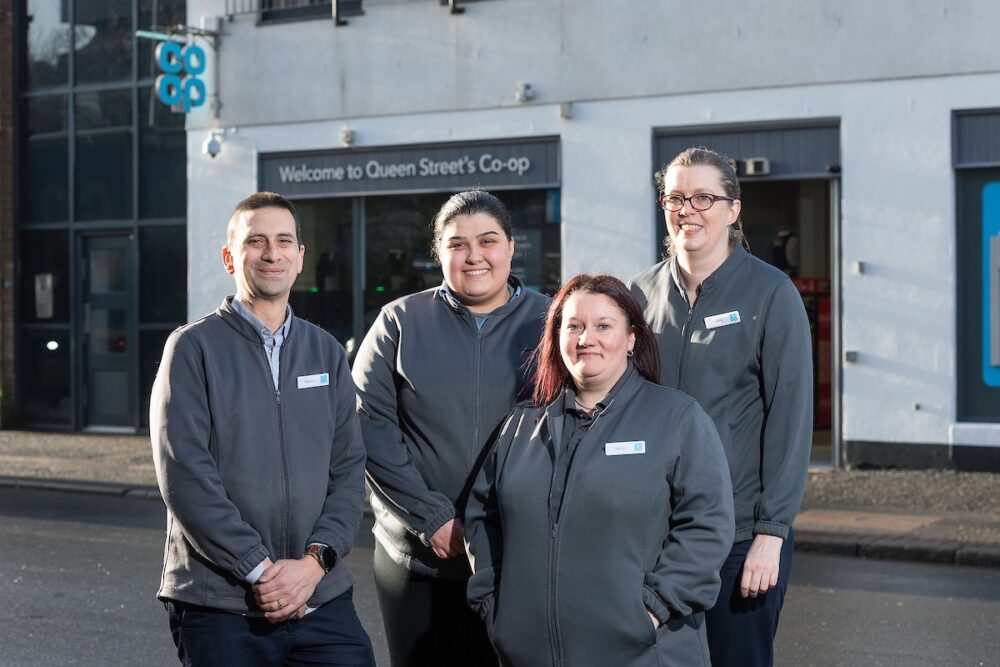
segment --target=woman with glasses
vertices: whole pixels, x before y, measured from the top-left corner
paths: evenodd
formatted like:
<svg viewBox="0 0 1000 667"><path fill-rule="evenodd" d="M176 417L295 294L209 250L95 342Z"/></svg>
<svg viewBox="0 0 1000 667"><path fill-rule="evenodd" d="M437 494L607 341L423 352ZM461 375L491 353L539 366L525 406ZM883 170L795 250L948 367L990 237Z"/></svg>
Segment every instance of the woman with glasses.
<svg viewBox="0 0 1000 667"><path fill-rule="evenodd" d="M445 276L441 286L401 298L385 306L361 345L353 367L362 432L368 454L367 472L375 521L374 573L392 667L488 666L497 662L482 624L466 605L466 585L470 572L464 549L462 516L472 480L485 454L485 446L517 400L530 396L530 357L540 337L549 298L530 290L510 272L514 246L510 214L497 197L477 189L456 194L443 205L433 221L433 249Z"/></svg>
<svg viewBox="0 0 1000 667"><path fill-rule="evenodd" d="M484 619L502 665L513 667L654 667L658 665L709 666L703 611L715 601L719 586L718 569L729 552L733 534L732 499L724 452L711 420L691 397L656 384L658 360L655 340L638 305L622 281L607 275L579 275L567 282L552 301L539 349L533 406L515 408L481 470L466 509L466 537L474 572L468 587L470 604Z"/></svg>
<svg viewBox="0 0 1000 667"><path fill-rule="evenodd" d="M792 524L804 493L812 435L812 361L810 328L801 298L786 274L749 254L742 246L740 186L732 163L727 157L705 147L684 150L655 175L668 233L668 258L632 279L632 290L657 338L660 354L660 383L692 395L715 421L727 455L734 494L736 541L722 571L722 587L717 605L707 613L707 630L714 667L772 665L772 646L787 585L793 549Z"/></svg>

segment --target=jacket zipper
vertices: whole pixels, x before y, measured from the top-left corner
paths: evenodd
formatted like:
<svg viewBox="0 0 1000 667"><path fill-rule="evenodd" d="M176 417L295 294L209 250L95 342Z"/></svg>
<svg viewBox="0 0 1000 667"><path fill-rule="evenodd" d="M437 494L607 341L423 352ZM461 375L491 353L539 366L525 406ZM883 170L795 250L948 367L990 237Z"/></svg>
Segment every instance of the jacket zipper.
<svg viewBox="0 0 1000 667"><path fill-rule="evenodd" d="M677 387L680 389L683 385L684 374L689 344L688 326L692 322L694 309L697 307L697 303L693 306L689 305L687 315L681 330L682 348L680 358L680 364L678 370ZM685 294L685 300L687 303L687 298ZM698 301L701 301L700 295Z"/></svg>
<svg viewBox="0 0 1000 667"><path fill-rule="evenodd" d="M562 512L567 506L567 500L574 481L573 469L575 457L580 453L586 438L585 433L580 438L572 452L567 452L569 441L561 443L560 450L560 456L572 456L568 463L566 482L562 490L562 497L559 507L559 513L553 516L550 509L551 530L550 545L549 579L550 583L549 598L550 607L548 615L553 667L560 667L563 663L562 657L561 632L558 616L559 609L557 580L560 545L559 523ZM550 508L552 500L550 496Z"/></svg>
<svg viewBox="0 0 1000 667"><path fill-rule="evenodd" d="M475 370L474 387L474 399L472 448L466 452L469 454L468 465L470 469L474 466L479 453L480 440L481 402L482 384L481 373L482 343L483 339L482 330L476 326ZM475 322L473 317L473 326L475 326Z"/></svg>
<svg viewBox="0 0 1000 667"><path fill-rule="evenodd" d="M274 392L277 419L279 447L281 455L282 471L283 523L281 529L281 536L282 558L292 558L289 532L288 528L290 524L289 479L288 467L283 425L283 419L281 403L281 365L283 352L285 345L284 340L278 350L279 358L279 372L278 385ZM266 373L270 379L271 373L270 365L266 349L262 343L261 348L264 356Z"/></svg>
<svg viewBox="0 0 1000 667"><path fill-rule="evenodd" d="M551 641L550 645L553 667L558 667L562 664L561 655L561 640L558 620L556 616L558 612L557 589L557 572L559 541L559 528L558 519L552 525L551 529L549 575L550 588L549 593L549 611L548 615L549 621L549 629ZM565 500L565 488L564 490L564 502Z"/></svg>

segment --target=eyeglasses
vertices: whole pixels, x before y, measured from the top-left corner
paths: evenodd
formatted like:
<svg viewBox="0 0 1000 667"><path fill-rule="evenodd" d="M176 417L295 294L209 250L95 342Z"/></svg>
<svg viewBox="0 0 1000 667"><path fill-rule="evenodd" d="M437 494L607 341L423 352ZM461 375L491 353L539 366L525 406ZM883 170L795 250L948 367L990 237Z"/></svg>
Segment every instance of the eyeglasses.
<svg viewBox="0 0 1000 667"><path fill-rule="evenodd" d="M705 193L699 193L686 197L675 194L661 197L661 205L667 210L673 212L678 212L687 201L695 211L702 211L710 209L717 200L728 201L735 201L735 198L724 196Z"/></svg>

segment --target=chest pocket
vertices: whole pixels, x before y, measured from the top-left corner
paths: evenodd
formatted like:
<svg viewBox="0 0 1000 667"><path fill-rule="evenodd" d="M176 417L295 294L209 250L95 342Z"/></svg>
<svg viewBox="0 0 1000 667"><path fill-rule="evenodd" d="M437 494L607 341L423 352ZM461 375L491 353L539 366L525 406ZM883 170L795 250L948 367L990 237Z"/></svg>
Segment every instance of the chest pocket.
<svg viewBox="0 0 1000 667"><path fill-rule="evenodd" d="M603 439L599 442L581 443L588 451L578 451L572 489L568 489L570 501L574 506L586 508L586 513L592 517L598 517L602 524L609 524L639 526L643 525L649 503L655 498L666 499L665 489L666 479L665 465L658 451L657 443L642 440L644 452L622 453L632 441L615 438L608 444Z"/></svg>
<svg viewBox="0 0 1000 667"><path fill-rule="evenodd" d="M758 358L755 352L757 325L756 315L748 313L741 321L708 329L704 324L704 320L698 322L698 327L689 334L688 361L685 373L687 379L700 384L709 378L717 379L716 391L723 391L739 385L742 378L754 376L757 370Z"/></svg>

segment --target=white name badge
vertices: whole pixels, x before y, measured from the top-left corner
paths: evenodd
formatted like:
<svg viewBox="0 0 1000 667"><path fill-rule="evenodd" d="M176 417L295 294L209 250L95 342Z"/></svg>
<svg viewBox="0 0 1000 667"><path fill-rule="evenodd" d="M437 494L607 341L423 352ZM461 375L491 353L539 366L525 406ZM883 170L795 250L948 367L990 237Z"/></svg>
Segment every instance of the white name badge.
<svg viewBox="0 0 1000 667"><path fill-rule="evenodd" d="M299 376L297 379L297 389L314 388L312 387L329 386L329 373L322 373L313 375Z"/></svg>
<svg viewBox="0 0 1000 667"><path fill-rule="evenodd" d="M606 443L604 447L605 453L608 456L645 454L645 441L629 441L627 442L614 442Z"/></svg>
<svg viewBox="0 0 1000 667"><path fill-rule="evenodd" d="M704 318L706 328L713 329L738 323L741 321L739 311L732 311L732 312L715 315Z"/></svg>

